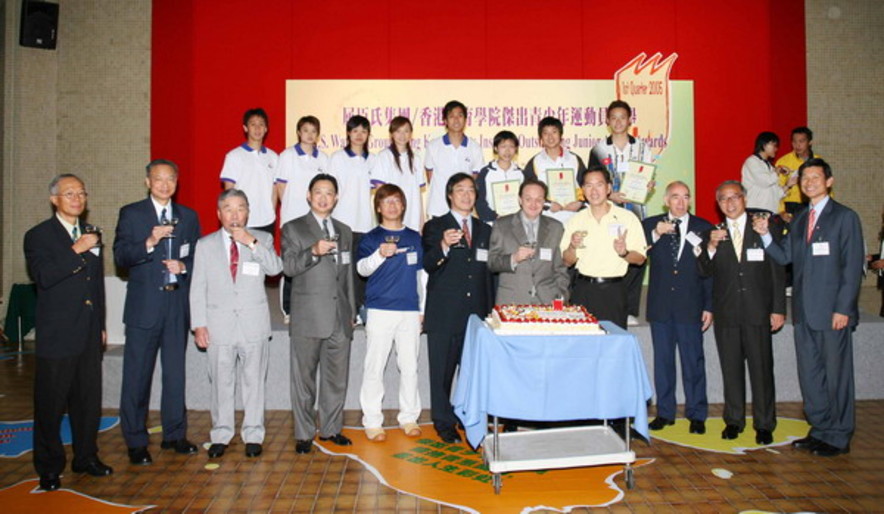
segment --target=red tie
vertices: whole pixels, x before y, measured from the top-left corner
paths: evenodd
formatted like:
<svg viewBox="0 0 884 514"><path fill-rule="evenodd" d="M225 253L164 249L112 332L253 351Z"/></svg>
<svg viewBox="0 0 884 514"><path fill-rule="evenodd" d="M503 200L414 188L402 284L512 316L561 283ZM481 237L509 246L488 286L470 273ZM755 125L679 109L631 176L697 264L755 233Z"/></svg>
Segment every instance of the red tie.
<svg viewBox="0 0 884 514"><path fill-rule="evenodd" d="M462 230L468 247L471 247L471 236L468 225L467 218L464 218L462 222Z"/></svg>
<svg viewBox="0 0 884 514"><path fill-rule="evenodd" d="M811 208L810 210L806 236L806 243L810 243L812 236L816 220L816 213L815 209Z"/></svg>
<svg viewBox="0 0 884 514"><path fill-rule="evenodd" d="M231 236L230 257L230 270L231 276L234 282L236 281L237 270L238 266L239 257L239 253L236 242Z"/></svg>

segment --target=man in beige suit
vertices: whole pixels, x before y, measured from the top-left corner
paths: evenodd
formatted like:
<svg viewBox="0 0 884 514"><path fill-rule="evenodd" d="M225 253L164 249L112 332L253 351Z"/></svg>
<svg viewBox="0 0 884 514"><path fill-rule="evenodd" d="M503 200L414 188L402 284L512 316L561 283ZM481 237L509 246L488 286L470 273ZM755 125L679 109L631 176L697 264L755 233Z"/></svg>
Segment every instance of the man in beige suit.
<svg viewBox="0 0 884 514"><path fill-rule="evenodd" d="M541 215L547 194L547 185L535 179L527 179L521 185L519 191L519 203L521 208L519 212L499 218L495 223L492 230L488 265L490 270L499 274L499 282L496 295L496 304L548 304L557 298L567 299L569 280L567 269L563 263L559 246L564 228L560 222L550 217Z"/></svg>
<svg viewBox="0 0 884 514"><path fill-rule="evenodd" d="M197 246L190 292L191 327L194 331L196 344L208 353L208 376L211 387L211 411L213 426L210 433L212 443L207 453L211 459L222 456L234 434L236 367L240 362L244 411L241 433L247 457L255 457L261 454L265 431L264 424L265 381L268 367L268 348L271 335L270 315L264 284L265 277L279 274L282 270L282 261L275 251L271 234L260 231L249 232L246 228L249 214L249 204L245 193L236 189L228 189L219 196L217 213L223 228L202 238Z"/></svg>
<svg viewBox="0 0 884 514"><path fill-rule="evenodd" d="M353 262L352 231L348 226L330 217L338 198L337 181L332 175L318 174L310 181L307 198L311 211L304 216L287 222L282 229L284 273L292 278L290 337L291 341L291 396L297 453L309 453L316 430L314 407L316 403L316 372L321 367L318 402L321 440L344 446L352 442L341 433L343 422L343 409L348 379L350 346L354 321L352 269Z"/></svg>

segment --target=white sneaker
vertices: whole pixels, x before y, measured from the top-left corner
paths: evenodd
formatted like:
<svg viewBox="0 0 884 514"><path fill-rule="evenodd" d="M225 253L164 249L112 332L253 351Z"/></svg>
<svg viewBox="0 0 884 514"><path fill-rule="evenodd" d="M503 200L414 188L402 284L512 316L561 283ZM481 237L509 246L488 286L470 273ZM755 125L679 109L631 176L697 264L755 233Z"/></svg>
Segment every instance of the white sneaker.
<svg viewBox="0 0 884 514"><path fill-rule="evenodd" d="M639 326L639 322L635 316L631 315L629 315L627 321L627 325L630 326Z"/></svg>
<svg viewBox="0 0 884 514"><path fill-rule="evenodd" d="M786 297L792 297L792 286L788 286L785 290Z"/></svg>
<svg viewBox="0 0 884 514"><path fill-rule="evenodd" d="M290 315L288 314L284 314L284 316L283 321L285 325L289 325L290 323Z"/></svg>

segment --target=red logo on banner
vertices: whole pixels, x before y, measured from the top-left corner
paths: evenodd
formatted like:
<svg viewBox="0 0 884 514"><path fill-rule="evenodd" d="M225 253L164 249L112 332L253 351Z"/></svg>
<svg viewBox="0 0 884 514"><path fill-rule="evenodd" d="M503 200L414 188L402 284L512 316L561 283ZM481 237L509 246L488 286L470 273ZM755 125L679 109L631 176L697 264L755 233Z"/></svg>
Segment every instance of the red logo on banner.
<svg viewBox="0 0 884 514"><path fill-rule="evenodd" d="M614 74L617 91L617 98L629 103L636 119L633 125L633 134L648 143L655 158L663 152L668 144L670 121L670 87L669 74L679 54L674 53L665 58L659 52L648 59L645 53L639 54Z"/></svg>

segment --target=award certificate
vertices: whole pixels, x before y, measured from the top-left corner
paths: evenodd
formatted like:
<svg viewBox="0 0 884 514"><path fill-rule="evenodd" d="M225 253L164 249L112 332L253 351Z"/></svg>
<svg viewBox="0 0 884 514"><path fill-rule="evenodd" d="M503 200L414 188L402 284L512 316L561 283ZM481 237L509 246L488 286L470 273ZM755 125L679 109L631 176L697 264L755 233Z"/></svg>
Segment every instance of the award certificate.
<svg viewBox="0 0 884 514"><path fill-rule="evenodd" d="M519 179L514 179L500 182L492 183L491 188L493 203L493 210L500 216L511 214L520 210L518 194L520 183Z"/></svg>
<svg viewBox="0 0 884 514"><path fill-rule="evenodd" d="M577 189L575 179L575 170L568 168L563 168L559 169L548 169L546 172L546 181L549 191L549 199L564 206L577 200Z"/></svg>
<svg viewBox="0 0 884 514"><path fill-rule="evenodd" d="M655 172L656 165L639 161L629 161L629 169L625 175L619 191L625 195L628 202L639 204L643 204L647 201L648 191L648 184L653 180Z"/></svg>

